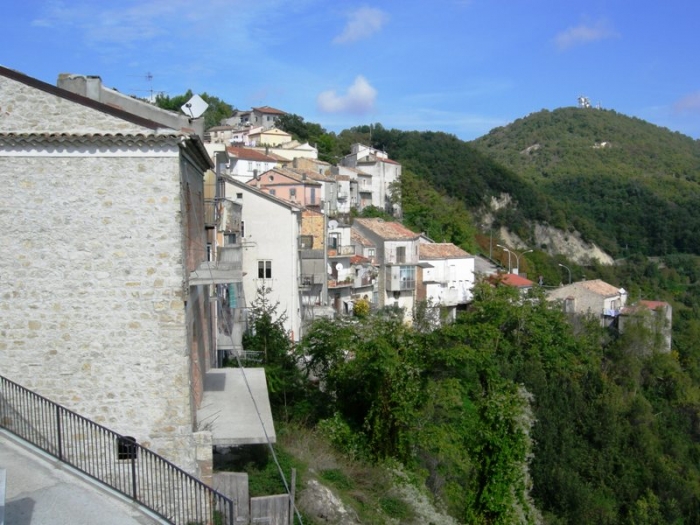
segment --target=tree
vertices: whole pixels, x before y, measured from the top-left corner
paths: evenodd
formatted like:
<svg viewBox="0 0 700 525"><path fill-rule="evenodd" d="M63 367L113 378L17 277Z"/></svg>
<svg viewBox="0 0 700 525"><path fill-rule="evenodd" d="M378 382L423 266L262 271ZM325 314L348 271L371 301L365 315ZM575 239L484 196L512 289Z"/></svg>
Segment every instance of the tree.
<svg viewBox="0 0 700 525"><path fill-rule="evenodd" d="M269 298L272 289L263 285L258 288L256 298L252 301L250 311L250 325L243 338L243 346L246 351L256 351L261 353L263 365L265 369L271 403L273 410L284 410L284 415L288 416L287 407L297 398L301 397L303 389L301 374L294 357L290 335L284 326L286 318L286 313L277 314L279 303L272 303Z"/></svg>

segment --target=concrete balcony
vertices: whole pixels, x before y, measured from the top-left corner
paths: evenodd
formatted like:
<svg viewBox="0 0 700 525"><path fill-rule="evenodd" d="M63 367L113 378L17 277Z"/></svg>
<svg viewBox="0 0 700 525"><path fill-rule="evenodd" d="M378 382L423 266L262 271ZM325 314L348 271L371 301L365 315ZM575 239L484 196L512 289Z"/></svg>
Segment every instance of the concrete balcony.
<svg viewBox="0 0 700 525"><path fill-rule="evenodd" d="M242 269L242 247L238 245L223 246L218 248L218 261L206 261L200 264L196 270L190 273L188 286L223 284L241 282L243 274Z"/></svg>

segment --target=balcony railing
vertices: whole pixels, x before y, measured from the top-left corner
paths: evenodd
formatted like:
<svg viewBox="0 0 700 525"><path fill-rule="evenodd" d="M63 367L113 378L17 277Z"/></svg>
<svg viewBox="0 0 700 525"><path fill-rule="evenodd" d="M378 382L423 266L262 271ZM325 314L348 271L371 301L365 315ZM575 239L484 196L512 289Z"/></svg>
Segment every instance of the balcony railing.
<svg viewBox="0 0 700 525"><path fill-rule="evenodd" d="M355 255L355 247L352 245L345 246L337 246L333 248L328 248L328 257L345 257Z"/></svg>
<svg viewBox="0 0 700 525"><path fill-rule="evenodd" d="M355 277L353 286L356 288L363 287L371 286L373 284L373 280L376 278L371 275L362 275L364 276L359 276Z"/></svg>
<svg viewBox="0 0 700 525"><path fill-rule="evenodd" d="M337 288L348 287L353 286L354 282L352 278L347 278L347 279L340 281L333 279L329 279L328 282L328 288Z"/></svg>
<svg viewBox="0 0 700 525"><path fill-rule="evenodd" d="M233 525L236 520L233 501L177 467L165 459L140 445L131 437L118 434L51 401L5 378L0 375L0 426L65 463L128 497L159 515L170 523L178 525L218 523Z"/></svg>

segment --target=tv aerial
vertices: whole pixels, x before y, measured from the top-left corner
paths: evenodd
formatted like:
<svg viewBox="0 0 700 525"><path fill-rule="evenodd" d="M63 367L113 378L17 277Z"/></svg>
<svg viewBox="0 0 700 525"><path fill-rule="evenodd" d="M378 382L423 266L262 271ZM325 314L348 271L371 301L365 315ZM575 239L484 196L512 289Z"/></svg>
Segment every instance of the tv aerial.
<svg viewBox="0 0 700 525"><path fill-rule="evenodd" d="M200 96L196 94L188 100L185 104L181 106L181 111L186 115L192 120L199 118L205 112L208 107L208 105Z"/></svg>

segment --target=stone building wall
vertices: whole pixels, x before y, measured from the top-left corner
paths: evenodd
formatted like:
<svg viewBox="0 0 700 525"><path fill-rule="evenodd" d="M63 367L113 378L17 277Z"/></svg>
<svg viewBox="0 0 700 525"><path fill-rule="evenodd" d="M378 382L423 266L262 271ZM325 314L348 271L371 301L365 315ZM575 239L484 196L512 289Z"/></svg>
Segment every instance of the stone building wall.
<svg viewBox="0 0 700 525"><path fill-rule="evenodd" d="M178 151L176 145L168 152L142 152L136 157L104 157L115 151L70 150L23 157L20 150L0 151L0 246L0 352L4 376L143 444L190 471L196 466L194 457L186 301L184 283L180 182Z"/></svg>
<svg viewBox="0 0 700 525"><path fill-rule="evenodd" d="M179 133L148 120L85 99L0 66L0 244L0 374L122 434L135 437L138 442L196 475L203 460L194 443L195 404L201 397L201 375L208 369L210 349L208 286L187 287L187 273L206 258L206 236L203 223L202 157L195 144L185 144Z"/></svg>
<svg viewBox="0 0 700 525"><path fill-rule="evenodd" d="M67 99L53 95L0 75L0 131L7 132L65 133L69 131L88 133L110 132L115 133L142 133L150 131L140 126L119 118L88 107L81 106Z"/></svg>

